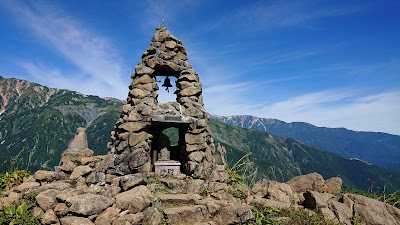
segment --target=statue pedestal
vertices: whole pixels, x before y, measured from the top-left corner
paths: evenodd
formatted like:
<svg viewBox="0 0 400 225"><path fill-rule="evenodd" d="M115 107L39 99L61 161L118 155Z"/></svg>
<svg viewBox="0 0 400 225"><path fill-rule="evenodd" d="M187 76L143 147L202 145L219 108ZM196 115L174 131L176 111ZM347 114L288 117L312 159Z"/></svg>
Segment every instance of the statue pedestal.
<svg viewBox="0 0 400 225"><path fill-rule="evenodd" d="M178 174L179 176L181 163L177 161L170 160L168 161L156 161L154 165L155 167L155 174L159 175L169 173L167 174L171 174L176 177Z"/></svg>

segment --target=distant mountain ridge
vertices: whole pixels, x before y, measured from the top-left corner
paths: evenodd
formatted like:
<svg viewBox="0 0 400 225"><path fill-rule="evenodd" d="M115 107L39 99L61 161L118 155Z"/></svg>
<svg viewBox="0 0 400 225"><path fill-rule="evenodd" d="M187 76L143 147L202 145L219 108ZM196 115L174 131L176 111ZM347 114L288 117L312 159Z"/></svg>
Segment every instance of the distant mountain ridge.
<svg viewBox="0 0 400 225"><path fill-rule="evenodd" d="M123 102L115 99L105 99L72 91L55 89L50 88L18 79L0 78L0 96L3 112L0 116L0 171L6 171L11 167L28 169L32 171L42 168L49 169L58 164L62 153L67 148L69 141L73 138L76 127L86 127L89 146L97 154L103 154L107 152L106 145L109 140L111 132L122 108ZM236 160L248 152L252 152L251 159L260 170L260 173L273 180L284 181L298 175L317 171L325 177L341 176L346 186L363 189L374 188L377 192L382 191L385 185L387 191L393 191L400 188L400 173L356 160L349 160L317 148L311 147L289 138L281 138L266 132L239 128L210 119L210 126L215 142L220 143L226 147L229 159Z"/></svg>
<svg viewBox="0 0 400 225"><path fill-rule="evenodd" d="M354 158L376 164L388 168L400 171L400 136L396 135L378 132L362 132L354 131L343 128L334 128L318 127L308 123L298 122L287 123L281 120L273 119L260 118L248 115L230 116L221 116L211 115L211 117L219 121L239 127L266 131L278 136L297 140L309 145L317 147L340 155L347 158Z"/></svg>
<svg viewBox="0 0 400 225"><path fill-rule="evenodd" d="M77 127L86 127L88 132L89 148L95 148L99 153L106 153L106 144L109 139L110 132L122 106L122 101L108 100L102 99L96 96L88 96L72 91L50 88L34 83L18 79L0 77L0 100L1 104L0 125L0 171L5 171L12 167L25 168L34 171L41 168L51 169L58 164L61 155L74 135L75 131Z"/></svg>

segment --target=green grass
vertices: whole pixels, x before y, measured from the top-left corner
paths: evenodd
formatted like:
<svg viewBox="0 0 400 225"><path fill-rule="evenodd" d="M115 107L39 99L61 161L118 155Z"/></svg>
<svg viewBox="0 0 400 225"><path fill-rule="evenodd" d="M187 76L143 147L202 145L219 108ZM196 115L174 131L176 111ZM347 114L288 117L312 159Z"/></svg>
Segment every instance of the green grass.
<svg viewBox="0 0 400 225"><path fill-rule="evenodd" d="M344 189L343 188L342 193L347 194L356 194L364 196L370 198L378 200L382 202L384 202L400 209L400 190L398 190L392 193L388 194L379 194L362 190L354 189Z"/></svg>

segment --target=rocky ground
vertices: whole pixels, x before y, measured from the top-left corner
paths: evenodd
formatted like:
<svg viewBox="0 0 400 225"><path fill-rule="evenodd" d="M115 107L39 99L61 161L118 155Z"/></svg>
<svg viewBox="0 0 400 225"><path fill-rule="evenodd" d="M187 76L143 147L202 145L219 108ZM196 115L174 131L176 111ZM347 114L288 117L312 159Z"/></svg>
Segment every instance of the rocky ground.
<svg viewBox="0 0 400 225"><path fill-rule="evenodd" d="M238 184L229 184L217 182L210 182L200 179L194 179L183 174L173 177L169 175L159 176L152 173L146 175L138 173L121 176L103 173L105 166L112 155L93 156L91 151L87 150L64 154L59 167L54 171L38 171L22 184L3 193L0 202L0 210L36 192L36 205L33 209L33 214L39 218L42 224L80 225L165 224L230 224L253 223L255 218L252 212L253 207L294 208L304 208L313 212L320 212L333 221L348 225L353 224L355 217L358 224L400 224L400 210L388 204L362 196L353 194L341 194L341 179L336 177L326 180L319 174L314 173L294 178L285 184L264 179L254 184L252 188ZM286 218L277 218L282 221Z"/></svg>

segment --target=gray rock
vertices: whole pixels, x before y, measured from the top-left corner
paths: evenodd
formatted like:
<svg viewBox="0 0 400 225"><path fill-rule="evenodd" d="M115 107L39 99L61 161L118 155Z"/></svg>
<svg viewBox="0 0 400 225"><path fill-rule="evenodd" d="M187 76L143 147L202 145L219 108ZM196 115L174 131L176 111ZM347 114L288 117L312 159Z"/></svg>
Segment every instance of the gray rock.
<svg viewBox="0 0 400 225"><path fill-rule="evenodd" d="M67 217L60 218L61 225L95 225L90 219L81 217L73 216L65 216Z"/></svg>
<svg viewBox="0 0 400 225"><path fill-rule="evenodd" d="M45 211L52 209L56 206L57 202L56 197L60 192L60 191L54 189L50 189L39 193L36 197L36 201L39 206Z"/></svg>
<svg viewBox="0 0 400 225"><path fill-rule="evenodd" d="M144 216L144 214L142 213L138 213L136 214L127 214L117 218L113 221L112 225L124 225L128 224L130 225L143 224L141 223Z"/></svg>
<svg viewBox="0 0 400 225"><path fill-rule="evenodd" d="M102 212L108 207L112 205L114 202L114 200L110 198L101 195L97 195L89 193L90 194L86 194L78 195L76 200L72 205L71 204L70 211L81 215L88 216L101 213Z"/></svg>
<svg viewBox="0 0 400 225"><path fill-rule="evenodd" d="M288 203L288 204L295 203L296 199L296 198L293 191L292 190L291 186L285 183L280 183L278 182L265 179L262 179L254 184L252 191L256 196L265 197L272 200Z"/></svg>
<svg viewBox="0 0 400 225"><path fill-rule="evenodd" d="M113 207L109 207L111 208L108 208L101 214L96 218L95 223L97 225L111 225L114 219L117 218L121 210L117 208Z"/></svg>
<svg viewBox="0 0 400 225"><path fill-rule="evenodd" d="M147 177L140 173L135 173L137 174L131 174L123 176L120 179L120 184L123 190L126 191L130 189L139 185L146 185L147 183Z"/></svg>
<svg viewBox="0 0 400 225"><path fill-rule="evenodd" d="M324 185L321 190L321 191L333 194L337 194L341 192L342 184L342 179L339 177L335 177L325 180Z"/></svg>
<svg viewBox="0 0 400 225"><path fill-rule="evenodd" d="M115 200L116 198L116 207L122 210L128 210L132 213L137 213L142 211L146 208L151 205L150 197L152 197L150 190L148 190L146 186L140 185L128 191L123 192L116 195Z"/></svg>
<svg viewBox="0 0 400 225"><path fill-rule="evenodd" d="M228 206L221 209L214 219L218 224L233 224L244 223L254 218L253 214L251 212L251 207L247 205L231 205L233 206Z"/></svg>
<svg viewBox="0 0 400 225"><path fill-rule="evenodd" d="M174 224L192 224L206 220L208 218L208 214L207 207L203 205L193 205L189 206L184 206L178 207L168 208L163 211L167 218L169 223Z"/></svg>
<svg viewBox="0 0 400 225"><path fill-rule="evenodd" d="M89 173L90 172L94 170L89 166L85 165L86 166L78 166L75 168L74 169L70 177L71 180L74 180Z"/></svg>
<svg viewBox="0 0 400 225"><path fill-rule="evenodd" d="M295 177L291 179L291 180L287 182L291 187L293 191L299 193L309 191L319 191L323 188L324 184L324 180L322 176L320 174L316 173L313 173L309 174Z"/></svg>
<svg viewBox="0 0 400 225"><path fill-rule="evenodd" d="M161 225L164 221L163 214L156 208L148 208L142 213L144 214L143 221L144 224Z"/></svg>
<svg viewBox="0 0 400 225"><path fill-rule="evenodd" d="M23 182L23 183L16 187L14 190L18 192L24 192L30 189L32 189L36 187L38 187L41 185L37 182Z"/></svg>
<svg viewBox="0 0 400 225"><path fill-rule="evenodd" d="M54 171L38 170L38 172L37 170L33 176L37 181L43 182L47 181L53 176L55 172Z"/></svg>
<svg viewBox="0 0 400 225"><path fill-rule="evenodd" d="M66 215L69 211L69 207L64 203L58 203L54 208L54 212L56 215L61 217Z"/></svg>
<svg viewBox="0 0 400 225"><path fill-rule="evenodd" d="M369 198L359 195L351 194L346 195L354 202L354 215L360 223L368 225L376 225L380 224L391 225L400 225L400 209L385 203L379 201L374 199Z"/></svg>
<svg viewBox="0 0 400 225"><path fill-rule="evenodd" d="M41 219L41 223L45 225L59 223L59 221L56 215L52 209L48 209L50 210L47 210L44 214Z"/></svg>

